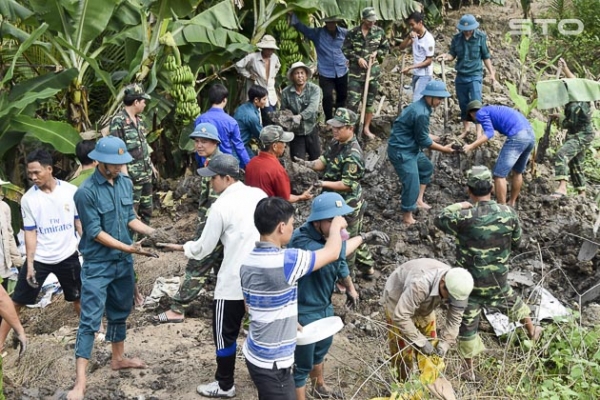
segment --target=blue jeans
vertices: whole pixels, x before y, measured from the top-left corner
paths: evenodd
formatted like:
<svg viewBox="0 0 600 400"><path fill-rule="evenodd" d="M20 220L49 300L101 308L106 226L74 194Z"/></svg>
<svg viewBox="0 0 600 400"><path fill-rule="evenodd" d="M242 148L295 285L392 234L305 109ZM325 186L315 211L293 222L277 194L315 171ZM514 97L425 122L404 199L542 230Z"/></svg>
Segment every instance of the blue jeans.
<svg viewBox="0 0 600 400"><path fill-rule="evenodd" d="M421 151L417 154L409 154L398 151L392 147L388 147L388 156L398 175L402 184L401 203L401 212L411 212L417 209L416 203L419 195L420 185L426 185L430 183L433 172L433 165L429 159Z"/></svg>
<svg viewBox="0 0 600 400"><path fill-rule="evenodd" d="M421 94L425 88L428 83L432 80L432 75L417 76L419 75L413 75L412 80L412 84L411 84L413 92L413 103L419 100L423 97Z"/></svg>
<svg viewBox="0 0 600 400"><path fill-rule="evenodd" d="M81 311L79 327L76 338L75 351L76 358L90 359L94 341L94 335L99 329L103 315L106 311L107 321L106 340L113 343L123 342L126 337L126 321L131 311L133 303L134 281L133 259L130 254L125 259L100 262L88 262L84 261L81 274L82 285L81 300Z"/></svg>
<svg viewBox="0 0 600 400"><path fill-rule="evenodd" d="M457 75L455 81L455 88L461 112L461 121L467 121L467 106L470 101L477 100L482 101L482 86L483 76L469 76Z"/></svg>
<svg viewBox="0 0 600 400"><path fill-rule="evenodd" d="M294 377L295 387L297 388L305 386L307 378L314 366L320 364L324 361L326 355L333 342L333 335L316 343L305 345L297 345L295 350ZM321 312L306 314L299 314L298 318L298 322L303 326L323 318L329 317L334 315L333 308L331 305Z"/></svg>
<svg viewBox="0 0 600 400"><path fill-rule="evenodd" d="M535 137L532 129L525 129L512 136L507 138L498 156L493 172L494 177L506 178L506 176L510 173L511 169L515 172L520 174L523 173L526 167L529 156L535 145Z"/></svg>

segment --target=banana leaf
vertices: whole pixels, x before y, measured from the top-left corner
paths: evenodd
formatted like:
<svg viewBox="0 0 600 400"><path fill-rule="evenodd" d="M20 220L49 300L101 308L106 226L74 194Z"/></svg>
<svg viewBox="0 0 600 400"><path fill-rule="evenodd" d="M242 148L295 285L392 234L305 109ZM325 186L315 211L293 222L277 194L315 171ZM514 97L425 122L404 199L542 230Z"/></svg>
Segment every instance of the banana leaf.
<svg viewBox="0 0 600 400"><path fill-rule="evenodd" d="M17 60L18 60L21 54L31 46L34 45L38 38L41 37L48 28L48 24L42 23L25 41L21 43L13 58L11 65L5 75L3 79L0 83L0 86L3 85L11 79L12 79Z"/></svg>
<svg viewBox="0 0 600 400"><path fill-rule="evenodd" d="M22 96L31 93L36 93L45 89L64 89L68 87L72 80L77 77L77 69L69 69L56 73L49 73L24 81L13 87L11 89L8 96L8 101L14 101L18 99ZM42 99L38 93L37 98Z"/></svg>
<svg viewBox="0 0 600 400"><path fill-rule="evenodd" d="M36 101L48 98L58 93L62 89L54 88L47 88L37 92L31 92L27 93L23 96L17 100L9 101L3 95L0 99L0 119L11 114L18 114L25 108Z"/></svg>
<svg viewBox="0 0 600 400"><path fill-rule="evenodd" d="M537 108L542 109L548 109L556 107L560 107L571 101L593 101L600 100L600 83L592 80L579 78L566 79L539 81L536 86L538 101Z"/></svg>
<svg viewBox="0 0 600 400"><path fill-rule="evenodd" d="M75 154L75 149L76 145L80 140L80 135L72 126L66 123L54 121L46 121L23 115L13 117L11 126L13 130L28 133L26 134L32 136L45 143L52 145L55 149L64 154Z"/></svg>
<svg viewBox="0 0 600 400"><path fill-rule="evenodd" d="M0 3L0 13L4 18L12 21L19 20L24 20L30 17L34 13L25 7L14 0L2 0Z"/></svg>

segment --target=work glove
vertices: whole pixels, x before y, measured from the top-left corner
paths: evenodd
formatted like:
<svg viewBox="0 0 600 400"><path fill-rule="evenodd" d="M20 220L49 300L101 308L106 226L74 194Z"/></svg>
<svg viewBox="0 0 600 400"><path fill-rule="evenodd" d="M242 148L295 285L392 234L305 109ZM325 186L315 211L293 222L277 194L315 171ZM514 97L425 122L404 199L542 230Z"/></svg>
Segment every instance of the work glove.
<svg viewBox="0 0 600 400"><path fill-rule="evenodd" d="M361 233L361 236L364 242L367 243L375 241L385 244L389 243L390 240L388 235L381 231L375 230L365 233Z"/></svg>
<svg viewBox="0 0 600 400"><path fill-rule="evenodd" d="M144 244L148 245L156 246L156 243L178 243L178 239L172 229L168 231L163 228L158 228L153 231L153 233L148 236L144 242Z"/></svg>
<svg viewBox="0 0 600 400"><path fill-rule="evenodd" d="M353 296L348 290L346 293L346 306L351 309L357 309L358 307L359 301L360 299L358 294L357 291L355 296Z"/></svg>
<svg viewBox="0 0 600 400"><path fill-rule="evenodd" d="M435 354L441 358L443 358L444 357L446 353L446 349L439 343L438 344L435 348Z"/></svg>
<svg viewBox="0 0 600 400"><path fill-rule="evenodd" d="M300 115L293 115L292 118L293 123L296 125L300 125L302 120L302 116Z"/></svg>
<svg viewBox="0 0 600 400"><path fill-rule="evenodd" d="M424 354L425 355L429 356L435 353L436 351L434 347L431 342L427 341L423 346L419 348L420 352Z"/></svg>

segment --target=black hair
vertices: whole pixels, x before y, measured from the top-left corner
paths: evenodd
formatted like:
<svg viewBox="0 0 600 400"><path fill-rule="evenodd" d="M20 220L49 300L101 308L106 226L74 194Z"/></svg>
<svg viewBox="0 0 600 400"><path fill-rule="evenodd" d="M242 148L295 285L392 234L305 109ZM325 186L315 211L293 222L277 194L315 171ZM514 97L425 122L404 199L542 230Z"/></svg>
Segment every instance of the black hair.
<svg viewBox="0 0 600 400"><path fill-rule="evenodd" d="M95 141L91 140L83 140L78 142L76 146L76 156L82 165L89 165L93 164L94 160L93 160L88 157L88 154L95 149Z"/></svg>
<svg viewBox="0 0 600 400"><path fill-rule="evenodd" d="M257 85L253 85L249 88L248 93L248 98L250 102L253 102L255 98L261 99L269 95L267 89L261 86Z"/></svg>
<svg viewBox="0 0 600 400"><path fill-rule="evenodd" d="M258 202L254 215L254 224L261 235L268 235L274 232L277 227L280 223L287 223L294 214L295 210L291 203L279 197L267 197Z"/></svg>
<svg viewBox="0 0 600 400"><path fill-rule="evenodd" d="M476 186L468 186L469 191L470 191L473 196L480 197L485 196L491 193L493 186L491 182L486 181L482 181L478 183L477 182Z"/></svg>
<svg viewBox="0 0 600 400"><path fill-rule="evenodd" d="M43 166L48 166L53 167L53 160L51 154L47 151L43 149L36 149L31 152L27 155L26 160L27 164L35 162L39 162Z"/></svg>
<svg viewBox="0 0 600 400"><path fill-rule="evenodd" d="M211 104L219 104L223 102L228 96L229 93L227 88L224 85L220 84L216 84L212 86L211 86L208 91L208 97Z"/></svg>
<svg viewBox="0 0 600 400"><path fill-rule="evenodd" d="M129 106L133 105L136 100L141 100L144 98L137 96L125 96L123 100L123 102L125 106Z"/></svg>
<svg viewBox="0 0 600 400"><path fill-rule="evenodd" d="M424 22L423 21L423 16L420 12L416 11L412 13L405 20L407 24L410 20L412 20L416 23Z"/></svg>

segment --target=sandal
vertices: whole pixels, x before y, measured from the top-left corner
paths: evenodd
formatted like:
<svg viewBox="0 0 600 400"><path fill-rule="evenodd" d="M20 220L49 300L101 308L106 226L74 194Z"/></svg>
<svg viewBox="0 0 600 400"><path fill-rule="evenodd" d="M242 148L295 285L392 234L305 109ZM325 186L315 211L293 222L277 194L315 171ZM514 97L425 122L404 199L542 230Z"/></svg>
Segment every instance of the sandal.
<svg viewBox="0 0 600 400"><path fill-rule="evenodd" d="M311 395L316 399L344 399L343 393L341 391L334 389L329 389L324 386L314 386Z"/></svg>
<svg viewBox="0 0 600 400"><path fill-rule="evenodd" d="M361 277L364 279L369 281L373 280L376 276L376 272L374 268L372 267L368 268L370 269L364 270L362 272Z"/></svg>
<svg viewBox="0 0 600 400"><path fill-rule="evenodd" d="M157 324L172 323L180 323L184 322L185 318L184 317L180 318L170 318L165 314L167 313L163 312L155 316L150 319L153 323Z"/></svg>

